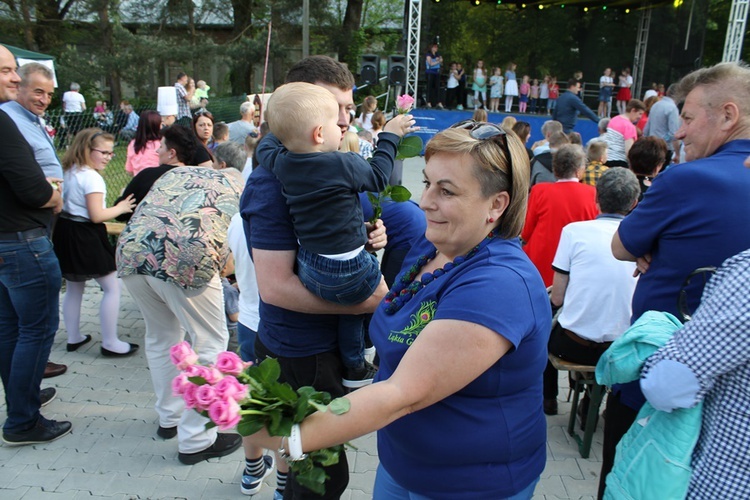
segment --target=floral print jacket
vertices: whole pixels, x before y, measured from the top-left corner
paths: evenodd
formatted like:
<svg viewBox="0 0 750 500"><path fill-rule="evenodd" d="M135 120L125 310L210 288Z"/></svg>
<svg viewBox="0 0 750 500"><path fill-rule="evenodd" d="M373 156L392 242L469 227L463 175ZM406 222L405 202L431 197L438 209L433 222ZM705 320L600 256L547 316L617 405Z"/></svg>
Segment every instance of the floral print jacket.
<svg viewBox="0 0 750 500"><path fill-rule="evenodd" d="M205 167L178 167L166 173L156 181L147 195L138 206L118 241L116 252L118 276L123 277L136 274L152 276L185 289L200 289L207 285L213 276L222 270L230 252L227 242L227 232L232 216L239 211L239 199L243 189L241 174L231 169L218 171Z"/></svg>

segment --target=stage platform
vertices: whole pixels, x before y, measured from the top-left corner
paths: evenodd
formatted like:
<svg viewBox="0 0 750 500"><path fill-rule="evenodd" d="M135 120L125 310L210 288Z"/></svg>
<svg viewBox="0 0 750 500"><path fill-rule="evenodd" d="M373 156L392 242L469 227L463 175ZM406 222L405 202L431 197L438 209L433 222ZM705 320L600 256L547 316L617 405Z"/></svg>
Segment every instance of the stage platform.
<svg viewBox="0 0 750 500"><path fill-rule="evenodd" d="M417 125L422 129L415 133L423 138L424 144L439 131L445 129L458 122L472 118L473 110L443 110L423 108L412 110ZM552 118L547 115L517 114L511 113L518 121L525 121L531 124L531 135L527 144L528 148L536 141L542 139L541 128L544 122ZM597 123L585 118L579 118L574 129L581 134L584 146L592 138L598 135ZM488 113L488 121L494 123L501 123L504 118L510 114L504 113Z"/></svg>

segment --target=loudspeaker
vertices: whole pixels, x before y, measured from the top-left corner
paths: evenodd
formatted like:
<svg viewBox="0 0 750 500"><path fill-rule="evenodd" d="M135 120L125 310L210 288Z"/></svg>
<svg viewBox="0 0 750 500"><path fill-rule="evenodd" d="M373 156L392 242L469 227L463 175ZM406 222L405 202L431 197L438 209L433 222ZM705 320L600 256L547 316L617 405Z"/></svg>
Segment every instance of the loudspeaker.
<svg viewBox="0 0 750 500"><path fill-rule="evenodd" d="M373 54L365 54L361 56L361 64L360 79L361 85L373 85L378 83L380 75L380 56Z"/></svg>
<svg viewBox="0 0 750 500"><path fill-rule="evenodd" d="M388 56L388 80L390 85L406 85L406 56L402 55L393 54Z"/></svg>

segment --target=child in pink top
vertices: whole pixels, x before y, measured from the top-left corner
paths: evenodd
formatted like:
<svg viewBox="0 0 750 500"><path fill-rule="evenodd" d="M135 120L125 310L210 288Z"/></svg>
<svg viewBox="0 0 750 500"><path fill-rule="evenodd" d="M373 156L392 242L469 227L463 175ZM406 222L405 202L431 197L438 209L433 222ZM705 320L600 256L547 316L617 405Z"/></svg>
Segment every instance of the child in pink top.
<svg viewBox="0 0 750 500"><path fill-rule="evenodd" d="M526 113L530 90L529 77L528 75L524 75L521 84L519 88L519 113Z"/></svg>

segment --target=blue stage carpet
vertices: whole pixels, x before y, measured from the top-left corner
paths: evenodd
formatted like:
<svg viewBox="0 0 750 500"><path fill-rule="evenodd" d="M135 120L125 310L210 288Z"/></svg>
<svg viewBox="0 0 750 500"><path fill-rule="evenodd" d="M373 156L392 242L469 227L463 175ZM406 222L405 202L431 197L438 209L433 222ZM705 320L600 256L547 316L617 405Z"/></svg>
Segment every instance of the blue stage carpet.
<svg viewBox="0 0 750 500"><path fill-rule="evenodd" d="M448 128L453 124L461 121L471 119L473 114L473 110L455 111L420 108L412 111L417 126L422 128L417 134L426 142L439 131ZM542 139L541 128L544 122L552 118L546 115L512 114L518 121L525 121L531 124L531 135L527 144L528 148L536 141ZM598 136L597 123L584 118L579 118L574 130L581 134L584 146L590 138ZM493 123L500 123L509 114L501 113L488 113L488 120Z"/></svg>

